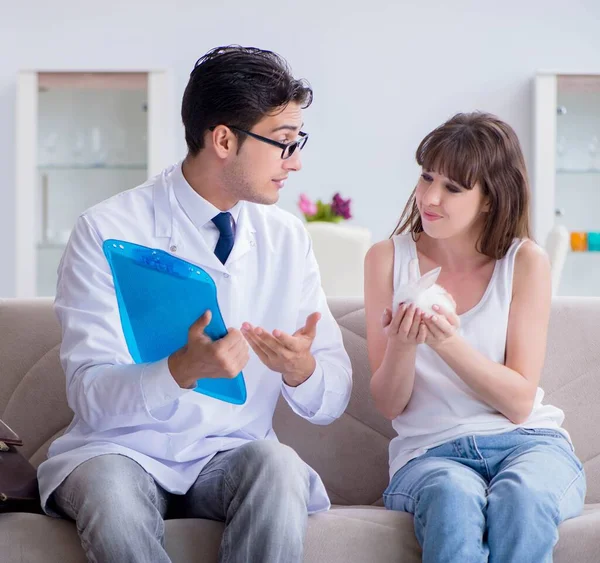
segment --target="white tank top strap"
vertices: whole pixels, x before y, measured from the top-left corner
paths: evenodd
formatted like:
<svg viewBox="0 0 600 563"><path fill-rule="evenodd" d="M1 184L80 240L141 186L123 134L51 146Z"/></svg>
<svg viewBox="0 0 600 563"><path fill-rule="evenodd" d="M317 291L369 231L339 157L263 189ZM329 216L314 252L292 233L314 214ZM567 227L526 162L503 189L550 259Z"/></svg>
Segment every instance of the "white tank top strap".
<svg viewBox="0 0 600 563"><path fill-rule="evenodd" d="M514 239L505 256L499 260L499 266L497 276L497 283L502 285L503 291L512 298L513 279L516 255L518 251L527 239Z"/></svg>
<svg viewBox="0 0 600 563"><path fill-rule="evenodd" d="M393 287L395 292L396 288L408 281L409 277L409 266L411 259L416 257L416 251L413 251L413 247L416 249L415 243L412 238L412 234L408 233L409 234L398 234L393 236L392 238L394 245Z"/></svg>

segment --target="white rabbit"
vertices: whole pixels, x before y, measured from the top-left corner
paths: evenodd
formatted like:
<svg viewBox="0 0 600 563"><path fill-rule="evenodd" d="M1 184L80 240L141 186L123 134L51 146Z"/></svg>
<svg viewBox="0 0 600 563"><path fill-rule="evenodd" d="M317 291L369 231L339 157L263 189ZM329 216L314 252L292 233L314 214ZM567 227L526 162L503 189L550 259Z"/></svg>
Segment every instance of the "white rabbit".
<svg viewBox="0 0 600 563"><path fill-rule="evenodd" d="M397 288L393 298L393 314L395 314L400 303L404 302L409 303L413 303L419 308L427 314L433 315L437 313L431 307L437 304L444 310L455 313L455 305L445 289L435 283L441 270L441 267L436 268L422 276L419 276L419 268L417 259L412 259L409 265L409 279L408 283Z"/></svg>

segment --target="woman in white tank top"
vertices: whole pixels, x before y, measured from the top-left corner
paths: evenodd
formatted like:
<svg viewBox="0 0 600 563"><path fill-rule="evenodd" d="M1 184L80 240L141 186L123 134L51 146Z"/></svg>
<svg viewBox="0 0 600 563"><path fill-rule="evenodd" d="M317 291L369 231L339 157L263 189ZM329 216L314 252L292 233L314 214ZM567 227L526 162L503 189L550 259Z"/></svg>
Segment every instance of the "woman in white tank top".
<svg viewBox="0 0 600 563"><path fill-rule="evenodd" d="M512 128L490 114L458 114L425 137L415 155L423 172L391 239L372 246L365 260L365 297L368 348L372 371L371 391L377 407L391 421L398 435L390 443L390 484L384 494L386 508L413 513L416 536L422 548L424 562L457 562L540 563L552 561L553 548L558 540L558 524L582 512L586 486L582 465L575 455L568 434L561 426L564 416L560 409L543 403L543 392L538 386L544 361L551 300L550 266L546 255L529 237L529 191L526 168L519 142ZM432 311L417 308L406 285L423 283L417 279L438 267L440 291ZM396 305L394 296L404 296L404 302Z"/></svg>

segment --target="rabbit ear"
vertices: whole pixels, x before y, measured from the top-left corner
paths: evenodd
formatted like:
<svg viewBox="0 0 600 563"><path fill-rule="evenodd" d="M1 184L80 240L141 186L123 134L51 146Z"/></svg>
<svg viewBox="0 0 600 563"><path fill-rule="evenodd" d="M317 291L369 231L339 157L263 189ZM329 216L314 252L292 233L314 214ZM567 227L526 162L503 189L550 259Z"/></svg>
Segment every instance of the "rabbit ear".
<svg viewBox="0 0 600 563"><path fill-rule="evenodd" d="M441 270L441 267L437 267L429 272L422 276L418 282L418 286L422 289L427 289L433 286L437 280Z"/></svg>
<svg viewBox="0 0 600 563"><path fill-rule="evenodd" d="M418 260L419 259L415 258L410 261L409 266L409 281L415 283L417 283L420 277L419 272L419 267Z"/></svg>

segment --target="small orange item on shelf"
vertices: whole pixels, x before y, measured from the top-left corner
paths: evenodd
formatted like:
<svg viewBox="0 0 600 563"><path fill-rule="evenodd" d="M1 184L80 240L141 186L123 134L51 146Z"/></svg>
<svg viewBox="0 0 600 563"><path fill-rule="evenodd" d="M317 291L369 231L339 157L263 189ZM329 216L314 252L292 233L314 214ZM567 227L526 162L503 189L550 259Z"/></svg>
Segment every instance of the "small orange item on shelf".
<svg viewBox="0 0 600 563"><path fill-rule="evenodd" d="M571 249L574 251L587 251L588 247L587 242L587 232L571 232L570 235Z"/></svg>

